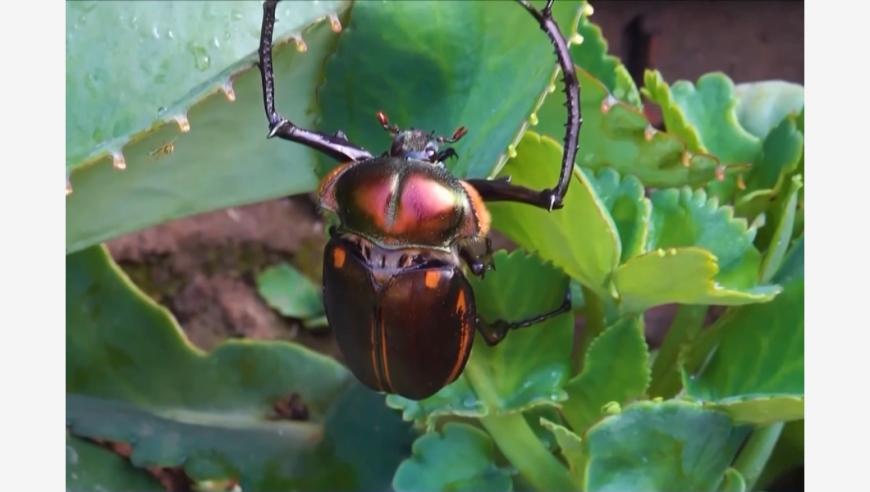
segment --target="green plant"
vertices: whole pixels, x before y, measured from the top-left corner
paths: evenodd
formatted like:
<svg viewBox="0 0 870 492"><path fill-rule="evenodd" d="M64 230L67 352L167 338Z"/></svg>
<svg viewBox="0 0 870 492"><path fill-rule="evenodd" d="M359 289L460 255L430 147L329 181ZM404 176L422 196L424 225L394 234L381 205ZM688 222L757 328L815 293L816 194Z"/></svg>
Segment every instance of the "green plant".
<svg viewBox="0 0 870 492"><path fill-rule="evenodd" d="M483 318L517 319L557 306L568 285L576 287L574 311L510 335L496 348L477 342L465 372L456 382L424 401L377 395L361 387L339 363L293 343L227 341L209 354L192 347L169 312L146 297L113 262L100 242L140 228L199 212L314 190L316 177L332 165L301 146L265 140L258 75L252 67L261 10L251 3L103 4L68 2L68 174L73 191L67 202L67 437L68 489L160 489L143 468L180 466L203 490L238 482L244 490L752 490L774 477L762 472L781 434L803 420L803 89L776 81L736 86L721 72L669 86L658 72L648 72L639 91L589 19L590 6L568 1L555 4L558 22L573 34L572 52L579 71L584 122L573 180L562 210L550 213L516 204L491 203L494 227L518 245L518 251L495 254L496 270L473 284ZM521 11L483 2L427 3L281 3L275 57L280 107L300 123L332 131L340 128L371 149L382 149L388 141L371 116L382 108L400 125L451 129L458 121L472 130L458 146L453 172L466 177L510 175L515 183L540 188L556 180L564 115L560 98L551 96L554 77L550 48ZM283 267L260 277L261 292L280 310L311 323L320 315L305 279ZM679 306L662 345L650 349L644 335L644 312L669 303ZM106 43L104 28L116 19L141 30L135 40ZM642 97L661 108L666 130L655 130L640 109ZM131 444L128 460L93 444L107 441ZM704 325L711 306L727 307L709 327ZM303 53L285 43L301 35L308 49ZM234 102L214 92L232 82ZM172 153L153 152L172 141ZM188 133L176 121L186 113ZM140 61L127 69L130 52Z"/></svg>

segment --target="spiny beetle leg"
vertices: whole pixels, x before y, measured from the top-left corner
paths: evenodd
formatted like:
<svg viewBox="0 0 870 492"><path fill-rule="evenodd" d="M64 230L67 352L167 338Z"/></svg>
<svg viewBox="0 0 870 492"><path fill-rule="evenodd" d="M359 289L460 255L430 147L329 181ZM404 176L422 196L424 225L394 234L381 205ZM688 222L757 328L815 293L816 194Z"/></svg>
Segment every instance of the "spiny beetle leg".
<svg viewBox="0 0 870 492"><path fill-rule="evenodd" d="M493 322L488 322L478 319L478 330L484 338L488 345L493 346L503 340L509 331L530 326L537 324L564 313L570 311L571 307L571 292L568 288L563 302L557 309L544 313L540 315L519 321L512 322L504 320L496 320Z"/></svg>
<svg viewBox="0 0 870 492"><path fill-rule="evenodd" d="M277 137L303 144L328 155L333 158L343 162L364 160L372 158L371 153L364 149L349 142L342 132L332 136L298 127L278 113L275 108L274 81L272 58L272 42L276 7L278 0L266 0L263 5L264 10L259 51L259 65L263 89L264 105L269 124L268 138Z"/></svg>
<svg viewBox="0 0 870 492"><path fill-rule="evenodd" d="M478 191L485 201L511 201L524 203L549 210L560 209L569 185L578 149L579 134L582 121L579 100L579 85L578 80L567 42L552 16L552 7L553 1L549 0L543 10L539 11L526 0L517 0L539 23L541 28L548 36L554 47L557 60L563 76L564 91L566 96L567 117L566 132L563 143L563 154L558 182L554 188L538 191L512 184L504 180L468 180Z"/></svg>

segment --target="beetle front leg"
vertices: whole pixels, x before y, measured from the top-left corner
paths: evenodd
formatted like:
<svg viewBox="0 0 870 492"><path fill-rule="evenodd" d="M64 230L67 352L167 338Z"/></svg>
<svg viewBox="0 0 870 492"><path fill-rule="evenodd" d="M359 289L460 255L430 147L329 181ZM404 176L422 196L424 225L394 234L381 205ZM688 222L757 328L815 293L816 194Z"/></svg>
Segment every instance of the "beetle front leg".
<svg viewBox="0 0 870 492"><path fill-rule="evenodd" d="M468 266L473 274L485 279L485 272L496 269L491 257L492 253L492 243L489 237L482 238L477 238L465 241L459 248L459 254L462 259Z"/></svg>
<svg viewBox="0 0 870 492"><path fill-rule="evenodd" d="M563 302L558 308L540 315L519 321L511 322L504 320L496 320L493 322L488 322L478 319L478 329L488 345L493 346L503 340L509 331L534 325L567 312L571 310L571 292L568 288Z"/></svg>
<svg viewBox="0 0 870 492"><path fill-rule="evenodd" d="M272 58L272 42L276 7L278 0L265 0L263 8L264 10L259 51L259 64L263 89L264 106L269 123L269 129L268 138L277 137L303 144L322 152L342 162L363 160L372 158L372 154L365 149L350 143L343 133L339 132L332 136L298 127L275 110L274 81Z"/></svg>

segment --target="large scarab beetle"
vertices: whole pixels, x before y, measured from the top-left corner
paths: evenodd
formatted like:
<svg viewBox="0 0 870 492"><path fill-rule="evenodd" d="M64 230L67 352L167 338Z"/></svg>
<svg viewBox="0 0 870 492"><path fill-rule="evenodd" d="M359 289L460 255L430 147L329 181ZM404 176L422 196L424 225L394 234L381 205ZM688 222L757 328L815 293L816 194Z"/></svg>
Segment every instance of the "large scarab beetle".
<svg viewBox="0 0 870 492"><path fill-rule="evenodd" d="M484 322L477 316L474 294L463 269L481 277L491 268L489 239L490 217L484 202L498 200L519 202L551 210L561 208L577 151L580 123L579 88L566 41L552 17L552 0L540 11L524 0L517 0L538 22L555 47L557 60L563 74L568 111L562 168L554 188L537 191L512 184L507 180L460 180L449 172L443 162L457 153L447 145L460 139L467 131L461 126L449 138L414 129L402 130L391 124L384 113L376 114L381 126L392 135L392 148L378 157L350 142L343 133L329 135L297 127L275 110L271 50L276 1L265 1L259 54L265 109L269 124L269 137L279 137L309 146L343 162L324 178L318 191L321 207L338 218L338 225L331 228L323 265L323 291L327 317L349 368L361 382L374 389L416 399L428 397L460 376L470 353L475 331L479 331L490 345L500 342L509 330L531 325L571 309L569 300L550 312L525 320Z"/></svg>

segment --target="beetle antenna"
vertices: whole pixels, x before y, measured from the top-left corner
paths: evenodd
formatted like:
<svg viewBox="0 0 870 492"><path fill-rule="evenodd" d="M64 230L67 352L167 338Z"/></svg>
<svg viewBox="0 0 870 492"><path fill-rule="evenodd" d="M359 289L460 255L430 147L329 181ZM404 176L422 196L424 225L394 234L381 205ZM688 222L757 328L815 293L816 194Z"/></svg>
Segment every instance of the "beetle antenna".
<svg viewBox="0 0 870 492"><path fill-rule="evenodd" d="M458 141L468 133L467 127L461 126L455 130L453 134L449 139L440 135L437 139L439 143L454 143Z"/></svg>
<svg viewBox="0 0 870 492"><path fill-rule="evenodd" d="M392 135L394 136L400 131L396 125L390 125L389 120L386 114L382 111L378 111L376 114L378 120L382 127Z"/></svg>

